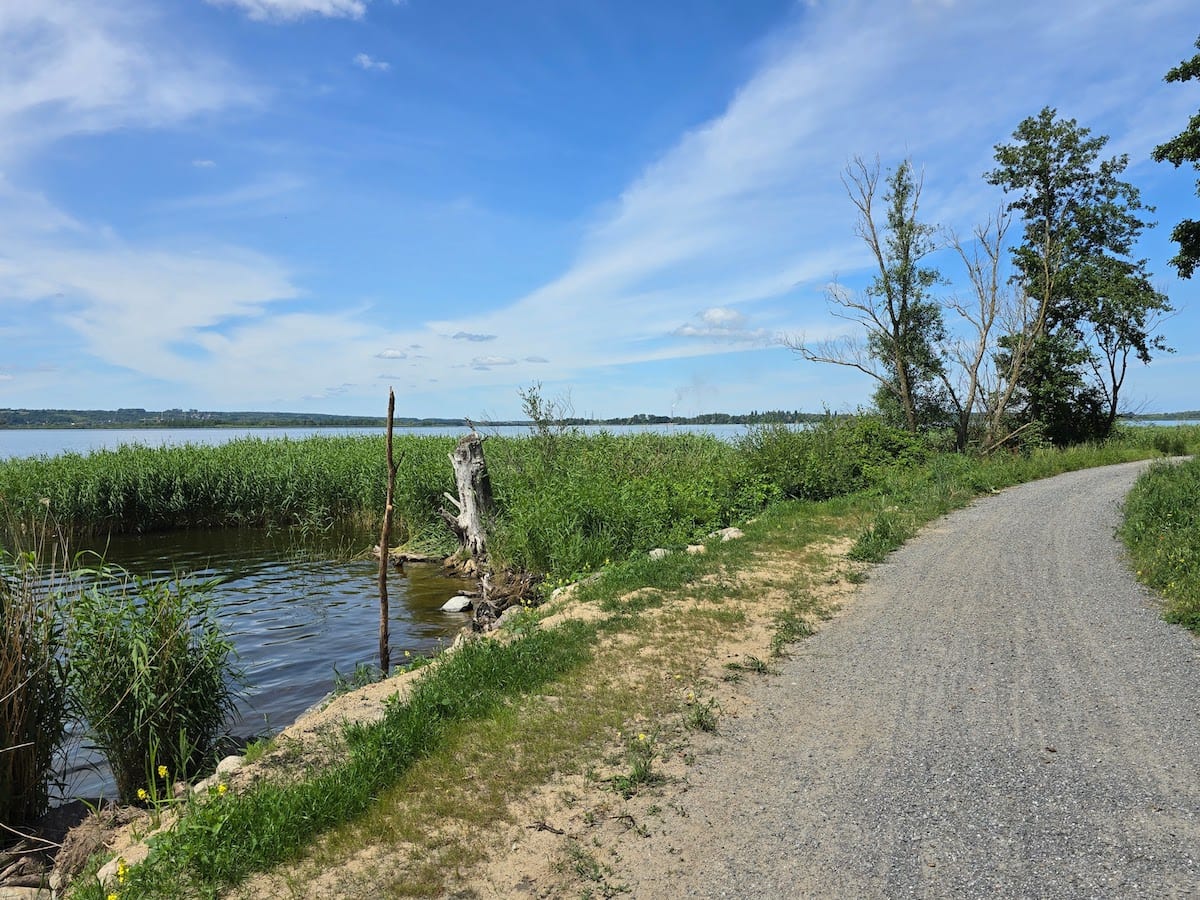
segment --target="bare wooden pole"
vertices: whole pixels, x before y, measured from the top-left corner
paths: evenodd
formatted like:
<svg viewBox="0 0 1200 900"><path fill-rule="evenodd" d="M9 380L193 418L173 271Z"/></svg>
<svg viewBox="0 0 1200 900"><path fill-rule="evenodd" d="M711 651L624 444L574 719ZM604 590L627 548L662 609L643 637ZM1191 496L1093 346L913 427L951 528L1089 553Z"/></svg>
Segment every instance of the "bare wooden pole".
<svg viewBox="0 0 1200 900"><path fill-rule="evenodd" d="M390 560L390 539L393 511L393 501L396 470L393 455L393 424L395 405L394 391L389 387L389 397L386 428L386 448L387 478L386 499L380 544L380 559L378 579L380 618L379 623L379 664L385 678L390 667L389 636L389 605L387 585L388 567Z"/></svg>

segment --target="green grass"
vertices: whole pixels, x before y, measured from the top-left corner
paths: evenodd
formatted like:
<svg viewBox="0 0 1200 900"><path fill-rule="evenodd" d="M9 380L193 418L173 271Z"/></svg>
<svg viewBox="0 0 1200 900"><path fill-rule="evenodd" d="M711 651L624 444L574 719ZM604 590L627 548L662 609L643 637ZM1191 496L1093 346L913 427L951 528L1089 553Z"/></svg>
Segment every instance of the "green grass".
<svg viewBox="0 0 1200 900"><path fill-rule="evenodd" d="M316 772L296 783L262 782L243 795L219 795L187 807L175 829L157 840L152 856L142 865L132 867L119 895L123 898L211 895L257 871L296 857L316 835L364 814L380 792L395 783L417 761L438 750L455 724L484 718L515 697L523 695L582 663L590 651L592 630L578 622L509 642L485 641L470 643L419 679L407 701L391 704L381 722L347 729L348 757L344 762ZM75 892L78 898L103 898L108 894L96 883Z"/></svg>
<svg viewBox="0 0 1200 900"><path fill-rule="evenodd" d="M1200 459L1178 464L1156 464L1139 478L1126 500L1120 533L1129 551L1139 578L1166 598L1165 617L1200 634Z"/></svg>

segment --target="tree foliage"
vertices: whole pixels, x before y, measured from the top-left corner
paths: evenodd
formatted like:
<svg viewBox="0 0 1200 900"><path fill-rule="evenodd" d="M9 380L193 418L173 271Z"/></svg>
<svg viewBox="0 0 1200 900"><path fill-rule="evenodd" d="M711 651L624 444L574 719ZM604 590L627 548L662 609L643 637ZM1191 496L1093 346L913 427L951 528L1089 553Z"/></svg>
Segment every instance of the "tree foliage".
<svg viewBox="0 0 1200 900"><path fill-rule="evenodd" d="M1127 155L1100 158L1109 138L1095 135L1072 119L1058 119L1054 109L1047 107L1022 122L1013 133L1013 142L996 146L997 167L986 178L1010 195L1008 209L1021 217L1024 238L1012 251L1017 278L1037 309L1033 324L1034 341L1019 380L1027 420L1041 423L1048 438L1059 444L1107 435L1116 419L1129 354L1148 362L1153 351L1166 349L1161 337L1151 334L1160 316L1171 310L1166 297L1151 286L1145 260L1132 258L1135 243L1149 223L1141 216L1149 212L1135 187L1120 178L1128 163ZM1002 353L1012 353L1016 335L1001 339Z"/></svg>
<svg viewBox="0 0 1200 900"><path fill-rule="evenodd" d="M1156 147L1151 155L1157 162L1169 161L1177 168L1187 161L1200 170L1200 111L1190 117L1187 127L1178 135L1169 141ZM1185 219L1176 225L1172 233L1172 239L1179 244L1180 251L1171 261L1181 278L1190 279L1200 261L1200 220ZM1167 72L1164 80L1168 82L1183 82L1200 78L1200 52L1190 59L1182 62ZM1200 195L1200 181L1197 181L1197 194ZM1200 50L1200 37L1194 45Z"/></svg>

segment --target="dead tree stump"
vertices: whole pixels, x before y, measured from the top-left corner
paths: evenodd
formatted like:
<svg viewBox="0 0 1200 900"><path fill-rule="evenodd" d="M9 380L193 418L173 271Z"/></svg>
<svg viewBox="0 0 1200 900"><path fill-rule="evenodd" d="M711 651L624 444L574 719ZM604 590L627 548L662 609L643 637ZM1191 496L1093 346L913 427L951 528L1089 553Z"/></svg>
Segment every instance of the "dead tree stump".
<svg viewBox="0 0 1200 900"><path fill-rule="evenodd" d="M480 577L485 573L487 561L487 537L486 528L494 513L494 501L483 448L483 438L474 431L460 439L449 456L454 470L458 497L453 497L448 492L443 495L459 511L455 516L443 507L438 511L459 540L460 549L447 561L448 565L465 575Z"/></svg>

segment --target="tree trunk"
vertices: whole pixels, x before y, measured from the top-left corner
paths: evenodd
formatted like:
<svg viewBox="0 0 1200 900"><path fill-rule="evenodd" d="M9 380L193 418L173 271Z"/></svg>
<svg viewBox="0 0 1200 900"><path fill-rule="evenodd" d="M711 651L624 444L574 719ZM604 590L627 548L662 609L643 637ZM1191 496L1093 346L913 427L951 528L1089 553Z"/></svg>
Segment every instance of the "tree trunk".
<svg viewBox="0 0 1200 900"><path fill-rule="evenodd" d="M486 527L493 515L494 507L492 491L483 449L483 438L474 431L460 439L449 457L454 468L458 498L454 498L448 492L444 496L459 510L456 516L443 508L438 511L458 538L460 549L447 563L465 574L479 576L484 573L487 560L487 540Z"/></svg>

